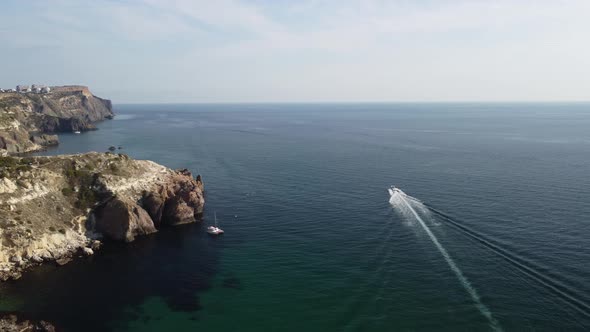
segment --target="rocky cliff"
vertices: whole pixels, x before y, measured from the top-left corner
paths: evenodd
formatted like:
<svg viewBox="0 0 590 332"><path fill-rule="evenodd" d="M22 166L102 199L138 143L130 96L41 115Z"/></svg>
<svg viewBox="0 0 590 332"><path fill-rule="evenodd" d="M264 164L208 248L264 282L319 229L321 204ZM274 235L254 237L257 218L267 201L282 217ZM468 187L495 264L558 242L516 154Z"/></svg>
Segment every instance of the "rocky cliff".
<svg viewBox="0 0 590 332"><path fill-rule="evenodd" d="M58 144L58 139L55 133L64 132L83 131L95 129L93 123L105 119L114 117L110 100L102 99L91 94L87 87L81 86L66 86L64 87L52 87L51 93L0 93L0 153L4 155L34 151L39 150L46 146Z"/></svg>
<svg viewBox="0 0 590 332"><path fill-rule="evenodd" d="M100 240L132 241L138 236L155 232L161 227L195 221L202 212L204 203L203 186L200 176L194 178L188 170L174 171L150 161L132 159L121 154L91 152L86 154L46 157L0 157L0 280L19 277L23 270L33 265L49 261L64 264L75 255L91 255L100 245Z"/></svg>

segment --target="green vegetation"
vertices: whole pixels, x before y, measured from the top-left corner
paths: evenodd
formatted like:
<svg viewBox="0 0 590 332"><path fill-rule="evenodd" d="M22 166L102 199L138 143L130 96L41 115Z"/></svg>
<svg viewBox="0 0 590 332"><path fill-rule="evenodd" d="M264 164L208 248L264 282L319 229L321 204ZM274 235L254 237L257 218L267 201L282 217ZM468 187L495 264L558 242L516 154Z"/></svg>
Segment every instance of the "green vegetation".
<svg viewBox="0 0 590 332"><path fill-rule="evenodd" d="M32 166L30 165L18 165L16 168L17 173L18 171L22 171L23 172L32 170Z"/></svg>
<svg viewBox="0 0 590 332"><path fill-rule="evenodd" d="M8 127L14 120L14 115L13 115L6 113L0 113L0 126L4 127ZM0 109L1 111L1 107Z"/></svg>
<svg viewBox="0 0 590 332"><path fill-rule="evenodd" d="M16 95L12 95L2 98L0 98L0 109L6 109L22 104L22 100L20 96Z"/></svg>
<svg viewBox="0 0 590 332"><path fill-rule="evenodd" d="M6 157L0 157L0 168L7 168L16 167L18 164L18 159L13 157L8 156Z"/></svg>
<svg viewBox="0 0 590 332"><path fill-rule="evenodd" d="M28 95L27 93L27 97L35 103L37 104L41 104L42 102L42 100L40 96L36 94L33 94L29 93Z"/></svg>
<svg viewBox="0 0 590 332"><path fill-rule="evenodd" d="M64 187L61 191L64 196L71 196L73 194L74 190L68 187L65 188Z"/></svg>
<svg viewBox="0 0 590 332"><path fill-rule="evenodd" d="M21 159L13 157L8 156L6 157L0 157L0 178L9 177L13 175L18 172L24 172L32 170L31 164L35 161L31 158L21 158Z"/></svg>
<svg viewBox="0 0 590 332"><path fill-rule="evenodd" d="M67 164L64 168L64 174L68 181L69 187L61 189L64 196L70 196L76 191L72 188L78 188L77 192L75 205L77 208L84 209L91 207L96 203L102 199L101 195L96 190L96 186L99 174L93 172L86 167L82 169L77 169L74 162Z"/></svg>
<svg viewBox="0 0 590 332"><path fill-rule="evenodd" d="M27 165L35 163L35 159L30 157L22 157L20 163L23 164L27 164Z"/></svg>
<svg viewBox="0 0 590 332"><path fill-rule="evenodd" d="M109 166L110 170L114 173L112 174L117 174L119 172L119 168L116 164L112 163Z"/></svg>

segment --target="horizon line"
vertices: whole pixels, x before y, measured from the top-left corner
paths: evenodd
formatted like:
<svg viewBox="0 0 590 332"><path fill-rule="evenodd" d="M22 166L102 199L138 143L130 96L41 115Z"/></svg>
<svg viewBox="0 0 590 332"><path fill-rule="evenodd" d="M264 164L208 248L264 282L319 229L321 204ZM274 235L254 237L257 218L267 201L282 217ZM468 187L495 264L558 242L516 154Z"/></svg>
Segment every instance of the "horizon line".
<svg viewBox="0 0 590 332"><path fill-rule="evenodd" d="M120 105L196 105L200 104L205 105L213 105L217 104L221 105L236 104L249 104L253 105L258 104L504 104L508 103L537 104L574 104L581 104L590 103L590 100L492 100L488 101L464 100L458 100L456 101L230 101L224 102L220 101L204 102L197 101L193 102L137 102L133 101L129 102L113 102L113 104Z"/></svg>

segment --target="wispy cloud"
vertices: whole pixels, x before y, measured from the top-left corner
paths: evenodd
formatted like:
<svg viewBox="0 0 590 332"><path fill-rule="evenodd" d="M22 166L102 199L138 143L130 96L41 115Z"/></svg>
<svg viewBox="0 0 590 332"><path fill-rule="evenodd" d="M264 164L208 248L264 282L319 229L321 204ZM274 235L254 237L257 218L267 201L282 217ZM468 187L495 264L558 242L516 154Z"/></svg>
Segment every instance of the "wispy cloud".
<svg viewBox="0 0 590 332"><path fill-rule="evenodd" d="M590 97L578 85L590 83L590 49L585 40L589 27L590 2L579 0L467 1L463 0L421 1L348 0L338 1L306 0L301 1L175 0L108 0L104 1L76 0L37 1L25 2L10 0L0 13L0 39L5 54L14 58L28 49L37 49L50 62L62 63L69 77L80 76L110 93L118 91L115 82L132 82L134 77L141 77L135 88L126 87L125 94L131 99L140 99L159 89L161 84L193 87L179 89L178 95L214 96L218 99L266 99L270 88L275 99L379 99L531 99L551 96L555 99ZM35 67L35 63L23 63L3 77L6 81L23 74L21 69ZM556 91L550 82L574 81L569 88ZM81 74L75 72L90 62L98 72ZM115 68L109 81L104 71ZM502 82L513 73L519 74L508 82ZM252 83L242 83L244 76Z"/></svg>

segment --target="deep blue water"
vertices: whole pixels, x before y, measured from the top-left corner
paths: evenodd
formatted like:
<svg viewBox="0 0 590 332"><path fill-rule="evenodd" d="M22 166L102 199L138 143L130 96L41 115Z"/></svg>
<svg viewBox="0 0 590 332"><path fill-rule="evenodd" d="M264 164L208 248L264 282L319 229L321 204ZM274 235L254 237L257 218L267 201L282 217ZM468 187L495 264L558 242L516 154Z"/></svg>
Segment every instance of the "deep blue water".
<svg viewBox="0 0 590 332"><path fill-rule="evenodd" d="M188 168L203 175L206 188L205 223L165 229L128 245L111 244L90 259L77 261L61 268L46 265L27 274L18 282L0 285L0 310L14 310L52 321L69 331L196 331L307 331L482 330L589 330L590 324L590 104L336 104L116 105L117 118L99 124L99 131L75 135L60 135L61 145L45 154L105 151L110 145L123 146L122 152L136 158L149 159L173 168ZM390 205L387 187L394 184L422 203L405 198L466 280L461 280L417 219L399 200ZM211 223L214 210L226 235L212 239L204 233L204 224ZM464 281L478 294L476 302Z"/></svg>

